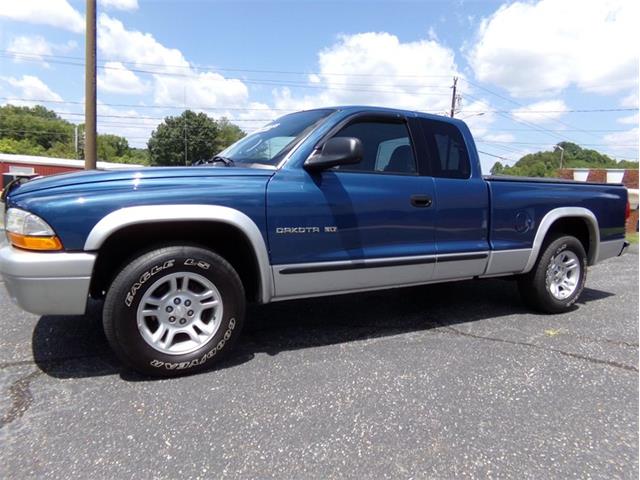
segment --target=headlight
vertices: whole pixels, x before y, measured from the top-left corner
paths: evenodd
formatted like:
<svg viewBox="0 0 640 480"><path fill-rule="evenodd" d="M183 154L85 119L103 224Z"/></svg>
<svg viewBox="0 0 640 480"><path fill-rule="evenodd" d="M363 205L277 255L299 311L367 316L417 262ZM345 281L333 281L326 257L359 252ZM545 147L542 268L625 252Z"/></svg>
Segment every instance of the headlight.
<svg viewBox="0 0 640 480"><path fill-rule="evenodd" d="M17 208L11 208L7 210L5 221L5 225L7 236L12 245L24 249L49 251L62 249L62 244L51 227L42 219L36 215Z"/></svg>

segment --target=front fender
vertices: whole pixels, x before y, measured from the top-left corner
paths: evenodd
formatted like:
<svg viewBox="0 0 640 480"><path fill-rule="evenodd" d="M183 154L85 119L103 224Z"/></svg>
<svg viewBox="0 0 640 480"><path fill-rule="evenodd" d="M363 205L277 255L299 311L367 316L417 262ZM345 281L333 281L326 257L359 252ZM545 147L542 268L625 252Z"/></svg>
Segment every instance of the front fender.
<svg viewBox="0 0 640 480"><path fill-rule="evenodd" d="M268 303L273 296L273 284L268 253L265 241L259 229L250 217L238 210L228 207L213 205L183 204L185 205L157 205L126 207L110 213L101 219L90 232L84 244L84 251L97 251L109 237L119 230L128 226L148 223L174 221L208 221L225 223L235 227L245 234L253 249L257 260L260 274L260 297L263 303Z"/></svg>

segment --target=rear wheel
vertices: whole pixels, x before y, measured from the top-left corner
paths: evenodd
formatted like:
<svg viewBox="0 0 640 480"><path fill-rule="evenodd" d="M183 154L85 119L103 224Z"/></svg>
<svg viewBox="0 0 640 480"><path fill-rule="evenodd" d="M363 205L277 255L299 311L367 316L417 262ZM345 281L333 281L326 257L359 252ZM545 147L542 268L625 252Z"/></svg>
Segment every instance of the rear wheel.
<svg viewBox="0 0 640 480"><path fill-rule="evenodd" d="M139 257L123 268L112 283L106 295L103 317L105 333L112 348L123 362L141 373L159 376L175 376L204 369L212 365L231 348L241 329L245 308L244 290L238 275L229 263L221 257L205 249L188 246L172 246L151 251Z"/></svg>
<svg viewBox="0 0 640 480"><path fill-rule="evenodd" d="M569 310L578 298L582 291L586 280L587 266L587 257L583 246L579 240L571 236L562 236L547 243L532 270L528 273L519 277L518 281L519 291L525 303L537 310L547 313L559 313Z"/></svg>

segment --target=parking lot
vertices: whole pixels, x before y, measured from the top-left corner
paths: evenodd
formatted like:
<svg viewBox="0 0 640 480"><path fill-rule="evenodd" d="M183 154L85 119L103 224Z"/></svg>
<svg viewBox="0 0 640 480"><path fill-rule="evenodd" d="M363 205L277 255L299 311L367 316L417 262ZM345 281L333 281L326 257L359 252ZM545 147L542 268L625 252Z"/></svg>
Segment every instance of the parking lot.
<svg viewBox="0 0 640 480"><path fill-rule="evenodd" d="M151 380L122 369L107 347L98 318L99 305L86 317L35 317L12 306L3 288L0 297L0 476L4 478L412 478L638 478L638 259L636 246L629 255L594 266L576 310L557 316L531 314L521 304L514 283L500 279L439 285L275 304L250 309L248 322L235 354L215 371L173 380Z"/></svg>

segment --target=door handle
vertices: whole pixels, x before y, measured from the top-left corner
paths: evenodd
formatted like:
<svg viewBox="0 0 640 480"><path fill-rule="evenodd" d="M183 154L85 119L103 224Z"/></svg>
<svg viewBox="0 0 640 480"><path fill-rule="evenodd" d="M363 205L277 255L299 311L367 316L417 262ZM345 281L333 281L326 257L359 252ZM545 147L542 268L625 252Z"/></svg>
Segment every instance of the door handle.
<svg viewBox="0 0 640 480"><path fill-rule="evenodd" d="M432 198L427 195L413 195L410 197L411 203L412 205L416 207L423 208L430 207L432 204Z"/></svg>
<svg viewBox="0 0 640 480"><path fill-rule="evenodd" d="M428 195L424 195L416 194L417 195L413 195L409 198L411 199L411 204L416 207L423 208L430 207L432 203L432 199Z"/></svg>

